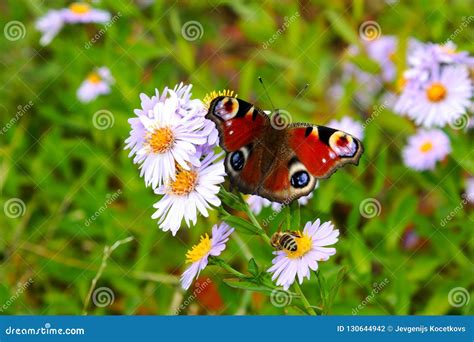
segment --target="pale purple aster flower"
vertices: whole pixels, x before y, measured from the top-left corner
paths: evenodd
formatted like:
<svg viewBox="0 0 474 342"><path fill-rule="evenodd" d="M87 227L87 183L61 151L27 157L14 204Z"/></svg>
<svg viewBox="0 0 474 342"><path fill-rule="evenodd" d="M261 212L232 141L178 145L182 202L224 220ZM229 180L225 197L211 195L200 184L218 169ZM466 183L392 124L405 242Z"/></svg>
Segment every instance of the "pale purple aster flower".
<svg viewBox="0 0 474 342"><path fill-rule="evenodd" d="M326 126L335 129L348 133L360 140L362 140L362 139L364 135L364 130L362 124L358 121L355 120L348 116L344 116L341 120L332 120L328 122Z"/></svg>
<svg viewBox="0 0 474 342"><path fill-rule="evenodd" d="M208 264L208 258L211 256L218 256L225 250L227 241L228 241L230 236L234 229L229 226L225 223L221 223L220 225L214 225L212 229L211 239L207 234L201 236L199 243L186 253L186 261L191 264L184 272L181 277L181 285L184 290L187 290L191 285L193 280L198 277L200 273Z"/></svg>
<svg viewBox="0 0 474 342"><path fill-rule="evenodd" d="M272 202L267 199L257 195L249 195L246 200L249 206L253 213L257 215L261 212L263 208L267 207L271 207L273 211L279 212L285 205L284 203ZM308 195L301 197L297 200L300 205L306 205L313 196L313 193L308 194ZM316 182L315 189L319 188L319 181Z"/></svg>
<svg viewBox="0 0 474 342"><path fill-rule="evenodd" d="M77 91L77 96L79 100L83 103L88 103L96 99L98 96L103 95L110 93L111 89L111 85L115 82L111 75L110 70L106 67L100 67L88 75L81 85Z"/></svg>
<svg viewBox="0 0 474 342"><path fill-rule="evenodd" d="M393 36L382 36L377 39L366 41L364 43L368 56L379 64L381 68L381 75L382 79L386 82L390 82L394 80L396 75L396 67L393 59L396 53L397 43L397 38Z"/></svg>
<svg viewBox="0 0 474 342"><path fill-rule="evenodd" d="M82 2L74 2L67 8L62 9L61 12L64 22L72 24L77 23L104 23L108 22L112 18L109 12L92 8L88 3Z"/></svg>
<svg viewBox="0 0 474 342"><path fill-rule="evenodd" d="M471 203L474 203L474 177L471 177L466 180L465 199Z"/></svg>
<svg viewBox="0 0 474 342"><path fill-rule="evenodd" d="M59 32L62 28L64 26L64 22L61 10L50 10L43 16L38 19L35 24L36 29L42 33L40 40L40 44L44 46L49 44Z"/></svg>
<svg viewBox="0 0 474 342"><path fill-rule="evenodd" d="M246 200L250 208L254 214L258 215L262 210L262 209L271 205L272 205L272 202L267 199L257 195L249 195Z"/></svg>
<svg viewBox="0 0 474 342"><path fill-rule="evenodd" d="M296 252L285 249L273 252L276 256L272 261L272 265L267 272L273 273L272 280L279 286L283 286L284 290L288 290L291 285L293 284L297 277L300 284L302 284L304 278L310 279L310 270L316 271L318 268L318 262L327 260L336 253L336 249L332 247L326 247L335 244L338 240L339 230L334 230L333 224L329 221L322 224L318 218L314 223L307 222L302 233L297 232L300 236L296 238L297 248Z"/></svg>
<svg viewBox="0 0 474 342"><path fill-rule="evenodd" d="M140 94L141 105L141 109L135 109L134 112L138 117L127 119L131 127L131 132L129 137L125 141L126 145L125 149L130 149L129 157L134 156L135 154L134 163L137 163L140 158L136 155L139 149L141 149L145 142L147 137L146 130L141 121L139 117L141 116L145 116L149 118L153 118L153 109L158 102L164 102L167 96L168 90L166 86L160 97L159 91L155 88L155 94L150 97L145 94L144 93Z"/></svg>
<svg viewBox="0 0 474 342"><path fill-rule="evenodd" d="M133 162L140 164L140 176L144 177L146 186L151 186L155 188L161 185L170 178L174 180L176 172L176 163L184 170L190 170L190 165L196 166L200 164L199 158L196 155L196 146L205 143L206 138L202 132L204 118L191 116L182 118L176 112L178 105L178 97L170 90L170 97L166 98L164 102L158 102L153 109L153 117L149 117L144 115L138 117L145 130L145 138L143 144L136 152L136 157ZM131 134L142 133L139 129L133 126ZM141 137L132 140L138 141Z"/></svg>
<svg viewBox="0 0 474 342"><path fill-rule="evenodd" d="M224 182L225 171L224 164L222 159L218 160L221 155L216 155L210 152L202 161L200 166L192 166L188 170L178 167L176 176L165 184L159 187L154 192L163 196L154 206L157 210L152 216L153 219L159 219L159 227L164 231L170 230L174 236L181 226L183 218L188 227L196 224L197 216L197 212L200 212L203 216L208 217L208 210L212 206L219 206L221 202L217 195L220 189L219 184Z"/></svg>
<svg viewBox="0 0 474 342"><path fill-rule="evenodd" d="M205 117L207 113L207 109L201 100L197 99L191 99L192 93L191 95L192 84L187 85L181 84L176 85L173 91L176 93L180 101L177 113L183 117L192 114L192 115ZM207 138L206 146L202 148L212 147L210 148L217 146L219 137L218 136L218 131L214 124L211 120L205 119L203 126L203 132Z"/></svg>
<svg viewBox="0 0 474 342"><path fill-rule="evenodd" d="M401 97L399 101L407 101L404 105L409 117L414 120L417 125L422 125L426 127L442 127L459 119L467 110L471 103L471 98L473 94L473 88L468 69L463 66L446 66L441 69L439 74L432 74L429 80L418 90L406 88L406 97Z"/></svg>
<svg viewBox="0 0 474 342"><path fill-rule="evenodd" d="M415 170L421 171L434 169L436 162L443 160L451 151L450 141L447 135L443 131L436 129L431 130L421 130L413 136L409 137L407 146L403 150L402 154L405 165Z"/></svg>

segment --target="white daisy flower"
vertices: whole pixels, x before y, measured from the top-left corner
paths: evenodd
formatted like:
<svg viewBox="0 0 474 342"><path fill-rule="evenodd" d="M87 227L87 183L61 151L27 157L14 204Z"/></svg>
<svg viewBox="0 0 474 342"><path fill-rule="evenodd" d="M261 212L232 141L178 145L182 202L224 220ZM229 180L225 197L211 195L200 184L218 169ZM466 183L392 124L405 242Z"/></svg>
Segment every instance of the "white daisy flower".
<svg viewBox="0 0 474 342"><path fill-rule="evenodd" d="M300 236L296 238L297 247L296 251L285 250L285 249L273 252L276 256L272 261L273 266L269 268L267 272L273 273L272 278L278 286L282 286L286 291L293 284L297 277L300 284L302 284L304 278L310 279L310 270L317 271L319 261L327 261L330 257L336 253L336 249L332 247L326 247L335 244L338 240L339 230L334 230L334 225L329 221L321 224L318 218L314 223L307 222L302 233L295 232Z"/></svg>
<svg viewBox="0 0 474 342"><path fill-rule="evenodd" d="M109 12L92 8L88 3L82 2L74 2L67 8L61 10L64 22L73 24L76 23L104 23L108 22L112 18Z"/></svg>
<svg viewBox="0 0 474 342"><path fill-rule="evenodd" d="M168 90L169 96L162 102L157 102L154 106L152 112L138 117L139 122L131 122L132 126L131 138L127 139L128 146L132 148L132 153L137 152L133 163L139 163L141 171L140 176L144 177L146 185L155 188L161 185L169 178L175 179L176 163L185 170L190 170L189 164L199 165L199 158L196 154L196 146L206 143L206 137L202 131L204 121L203 117L190 115L186 117L182 117L176 113L179 108L178 98L174 92ZM133 149L133 142L137 148ZM144 133L144 135L138 136L135 135Z"/></svg>
<svg viewBox="0 0 474 342"><path fill-rule="evenodd" d="M35 24L36 29L42 33L40 40L40 44L44 46L49 44L59 32L62 28L64 26L64 22L61 10L50 10L43 16L38 19Z"/></svg>
<svg viewBox="0 0 474 342"><path fill-rule="evenodd" d="M465 196L466 200L470 202L470 203L474 203L474 177L471 177L467 179L466 184Z"/></svg>
<svg viewBox="0 0 474 342"><path fill-rule="evenodd" d="M230 235L235 230L223 222L219 225L213 225L211 238L206 234L200 238L200 242L187 252L186 256L187 262L192 264L184 271L181 277L181 284L183 289L187 290L191 285L193 280L198 277L200 273L208 264L208 260L209 256L218 256L225 250L227 241L228 241Z"/></svg>
<svg viewBox="0 0 474 342"><path fill-rule="evenodd" d="M110 70L106 67L100 67L95 71L89 74L83 82L77 91L77 96L79 100L83 103L88 103L94 100L101 95L109 94L111 90L111 86L115 81L111 75Z"/></svg>
<svg viewBox="0 0 474 342"><path fill-rule="evenodd" d="M411 92L409 103L406 107L408 116L415 121L416 125L422 125L426 127L431 127L435 126L442 127L457 120L464 114L471 103L471 98L473 94L473 89L467 68L462 66L447 66L442 68L439 75L432 75L431 79L424 84L419 91L413 91L409 89L407 91Z"/></svg>
<svg viewBox="0 0 474 342"><path fill-rule="evenodd" d="M402 154L405 165L415 170L421 171L424 170L433 170L437 161L441 161L450 153L451 149L450 141L447 135L443 131L435 129L436 130L421 130L413 136L409 137L407 146L403 150Z"/></svg>
<svg viewBox="0 0 474 342"><path fill-rule="evenodd" d="M155 203L154 206L157 210L151 218L155 219L159 218L159 227L164 231L170 230L174 236L180 228L182 220L184 219L188 227L196 224L198 210L203 216L208 217L208 210L212 207L209 205L218 206L222 203L217 195L220 189L219 184L224 183L225 170L223 160L216 160L221 156L210 153L202 161L200 166L192 166L185 169L181 167L177 167L177 172L173 180L169 181L155 190L157 194L164 195L159 202Z"/></svg>
<svg viewBox="0 0 474 342"><path fill-rule="evenodd" d="M327 125L327 126L350 134L357 138L357 139L362 140L364 134L364 130L362 124L358 121L355 120L348 116L344 116L341 120L331 120Z"/></svg>

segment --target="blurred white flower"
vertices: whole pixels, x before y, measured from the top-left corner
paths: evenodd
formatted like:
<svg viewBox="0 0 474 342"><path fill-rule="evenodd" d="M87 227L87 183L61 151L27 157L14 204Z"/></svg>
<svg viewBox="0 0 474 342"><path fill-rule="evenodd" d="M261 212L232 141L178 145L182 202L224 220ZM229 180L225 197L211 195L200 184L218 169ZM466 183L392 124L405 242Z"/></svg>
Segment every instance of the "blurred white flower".
<svg viewBox="0 0 474 342"><path fill-rule="evenodd" d="M77 91L77 96L80 101L84 103L88 103L96 99L98 96L108 94L111 90L110 86L114 83L114 79L111 75L110 70L106 67L101 67L89 74L87 78L83 82Z"/></svg>
<svg viewBox="0 0 474 342"><path fill-rule="evenodd" d="M451 152L451 145L448 136L443 131L435 129L436 130L421 130L413 136L409 137L407 146L403 150L403 158L405 165L415 170L421 171L424 170L433 170L437 162L442 160Z"/></svg>
<svg viewBox="0 0 474 342"><path fill-rule="evenodd" d="M331 120L327 125L328 127L342 131L350 134L357 138L357 139L362 140L364 135L364 130L362 124L358 121L355 120L348 116L344 116L341 120Z"/></svg>

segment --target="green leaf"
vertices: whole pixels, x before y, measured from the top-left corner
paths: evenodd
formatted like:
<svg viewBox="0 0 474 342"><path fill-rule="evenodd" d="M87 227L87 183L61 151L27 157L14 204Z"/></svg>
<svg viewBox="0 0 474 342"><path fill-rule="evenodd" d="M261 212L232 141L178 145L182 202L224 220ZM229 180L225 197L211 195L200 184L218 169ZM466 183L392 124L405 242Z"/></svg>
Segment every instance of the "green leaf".
<svg viewBox="0 0 474 342"><path fill-rule="evenodd" d="M327 314L331 308L338 291L348 271L346 266L344 266L338 272L336 280L333 285L332 285L328 295L326 304L323 309L324 310L324 314Z"/></svg>
<svg viewBox="0 0 474 342"><path fill-rule="evenodd" d="M347 21L344 17L331 10L330 10L325 13L331 23L332 27L343 39L352 44L359 45L359 41L358 37L356 33L352 27Z"/></svg>
<svg viewBox="0 0 474 342"><path fill-rule="evenodd" d="M232 227L242 232L243 233L255 235L260 235L260 229L251 223L239 217L228 215L222 216L222 220L229 224Z"/></svg>
<svg viewBox="0 0 474 342"><path fill-rule="evenodd" d="M250 273L255 276L258 276L259 272L259 270L258 266L255 261L254 258L251 258L248 263L248 269L249 273Z"/></svg>

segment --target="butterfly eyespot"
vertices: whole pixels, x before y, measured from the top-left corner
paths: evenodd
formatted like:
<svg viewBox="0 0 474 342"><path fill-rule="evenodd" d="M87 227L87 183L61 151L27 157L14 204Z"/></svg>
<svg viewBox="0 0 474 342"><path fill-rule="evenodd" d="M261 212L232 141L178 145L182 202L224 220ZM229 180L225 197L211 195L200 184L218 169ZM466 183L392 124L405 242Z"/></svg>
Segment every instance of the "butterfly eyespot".
<svg viewBox="0 0 474 342"><path fill-rule="evenodd" d="M292 175L290 180L291 184L294 188L302 188L306 187L309 183L310 181L310 177L307 171L297 171Z"/></svg>
<svg viewBox="0 0 474 342"><path fill-rule="evenodd" d="M239 109L239 103L237 99L230 97L225 97L217 103L214 109L214 114L219 117L220 117L225 120L229 120L233 118L237 113Z"/></svg>
<svg viewBox="0 0 474 342"><path fill-rule="evenodd" d="M331 135L329 140L329 144L331 148L338 156L347 157L353 157L357 150L357 145L352 137L344 132L338 131Z"/></svg>
<svg viewBox="0 0 474 342"><path fill-rule="evenodd" d="M244 165L245 161L244 153L241 151L236 151L235 153L234 151L230 157L230 164L233 169L233 170L238 171L242 170Z"/></svg>

